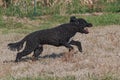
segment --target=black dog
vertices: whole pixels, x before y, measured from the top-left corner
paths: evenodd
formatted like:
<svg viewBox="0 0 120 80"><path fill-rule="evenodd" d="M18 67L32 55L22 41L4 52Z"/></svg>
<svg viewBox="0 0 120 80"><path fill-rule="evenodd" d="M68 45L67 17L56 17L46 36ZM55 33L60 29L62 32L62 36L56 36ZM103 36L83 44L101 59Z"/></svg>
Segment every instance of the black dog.
<svg viewBox="0 0 120 80"><path fill-rule="evenodd" d="M24 56L28 55L29 54L33 51L34 51L33 57L34 56L35 58L39 58L38 57L41 53L43 50L43 46L44 44L53 45L58 47L59 46L64 46L69 49L70 52L73 48L71 45L76 45L81 53L82 51L82 47L80 42L72 40L70 39L78 32L87 34L89 33L87 28L85 27L92 27L92 24L87 22L87 21L81 18L76 19L78 18L74 17L73 15L70 19L70 22L65 24L60 25L54 28L42 30L36 31L32 33L31 33L25 37L20 41L15 43L12 43L8 44L8 45L11 50L15 50L20 51L18 50L22 49L24 42L26 42L26 43L25 47L23 51L18 53L17 54L15 62L21 61L19 60Z"/></svg>

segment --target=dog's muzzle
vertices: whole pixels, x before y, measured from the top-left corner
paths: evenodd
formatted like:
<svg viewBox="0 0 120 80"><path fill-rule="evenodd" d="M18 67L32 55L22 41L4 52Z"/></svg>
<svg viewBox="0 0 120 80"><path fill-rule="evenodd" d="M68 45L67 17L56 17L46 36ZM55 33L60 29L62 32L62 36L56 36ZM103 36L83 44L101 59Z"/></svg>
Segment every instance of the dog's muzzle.
<svg viewBox="0 0 120 80"><path fill-rule="evenodd" d="M90 23L89 23L85 26L87 27L91 27L94 26Z"/></svg>

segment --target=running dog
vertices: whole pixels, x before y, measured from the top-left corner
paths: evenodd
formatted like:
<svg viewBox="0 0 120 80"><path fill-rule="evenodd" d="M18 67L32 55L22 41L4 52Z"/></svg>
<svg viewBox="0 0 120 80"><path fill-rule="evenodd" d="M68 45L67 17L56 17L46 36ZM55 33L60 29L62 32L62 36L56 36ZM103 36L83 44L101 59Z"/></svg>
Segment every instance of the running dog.
<svg viewBox="0 0 120 80"><path fill-rule="evenodd" d="M57 47L62 46L64 46L69 49L70 52L73 48L71 45L75 45L77 46L79 51L82 52L82 49L81 42L72 40L71 38L78 32L81 33L88 34L89 32L87 28L88 27L92 27L92 24L87 22L85 19L81 18L76 18L75 16L71 16L73 17L70 17L70 22L68 23L63 24L59 25L56 27L50 29L40 30L33 32L24 37L23 39L15 43L9 43L8 45L9 49L14 51L16 50L18 51L22 49L24 43L26 42L25 47L23 50L23 51L17 53L17 54L15 62L19 62L23 56L25 56L29 54L34 51L33 57L37 59L40 54L42 53L43 49L43 45L47 44L48 45L52 45Z"/></svg>

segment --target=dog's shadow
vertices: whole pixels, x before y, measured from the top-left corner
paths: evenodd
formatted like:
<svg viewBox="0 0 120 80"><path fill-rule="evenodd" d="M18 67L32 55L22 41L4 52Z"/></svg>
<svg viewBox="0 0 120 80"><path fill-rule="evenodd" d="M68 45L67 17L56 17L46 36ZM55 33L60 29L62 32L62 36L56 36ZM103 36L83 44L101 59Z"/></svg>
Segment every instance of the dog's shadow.
<svg viewBox="0 0 120 80"><path fill-rule="evenodd" d="M57 54L58 53L51 53L53 54L49 54L44 56L40 56L39 55L38 60L43 59L50 58L54 59L59 58L63 56L64 56L65 53L61 53ZM19 61L22 62L26 62L33 59L31 58L33 57L24 57ZM13 60L9 61L5 60L7 61L3 61L3 63L14 62Z"/></svg>
<svg viewBox="0 0 120 80"><path fill-rule="evenodd" d="M53 54L49 54L44 56L40 56L39 55L38 60L43 59L50 58L54 59L59 58L65 55L63 54L65 53L58 53L60 54L55 53L51 53ZM21 61L23 62L27 62L28 60L32 60L32 57L24 57L26 58L22 58Z"/></svg>
<svg viewBox="0 0 120 80"><path fill-rule="evenodd" d="M60 54L53 53L52 54L43 56L38 57L41 58L53 58L53 59L62 57L64 54L65 53L58 53Z"/></svg>

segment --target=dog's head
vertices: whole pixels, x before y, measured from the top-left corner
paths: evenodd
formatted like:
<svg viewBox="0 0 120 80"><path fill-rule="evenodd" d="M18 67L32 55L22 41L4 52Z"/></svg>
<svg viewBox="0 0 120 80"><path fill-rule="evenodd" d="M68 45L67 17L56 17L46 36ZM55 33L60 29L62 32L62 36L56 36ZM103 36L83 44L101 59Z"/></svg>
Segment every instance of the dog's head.
<svg viewBox="0 0 120 80"><path fill-rule="evenodd" d="M70 17L70 23L72 23L76 25L77 25L78 28L80 33L83 33L88 34L89 33L88 28L88 27L92 27L92 24L87 22L86 20L82 18L78 18L78 20L75 16L71 16L73 17Z"/></svg>

